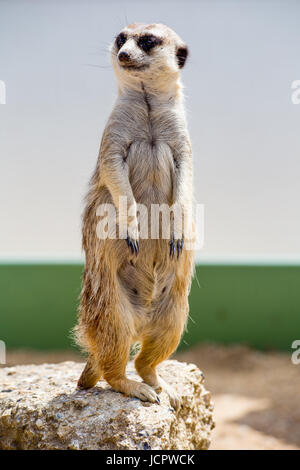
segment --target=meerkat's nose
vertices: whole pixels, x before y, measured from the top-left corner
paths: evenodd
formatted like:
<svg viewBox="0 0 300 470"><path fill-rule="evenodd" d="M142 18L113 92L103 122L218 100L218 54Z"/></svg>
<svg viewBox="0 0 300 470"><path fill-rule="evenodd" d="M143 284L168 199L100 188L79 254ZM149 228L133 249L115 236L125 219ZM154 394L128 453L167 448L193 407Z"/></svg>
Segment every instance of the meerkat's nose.
<svg viewBox="0 0 300 470"><path fill-rule="evenodd" d="M123 51L124 52L120 52L118 56L119 61L124 63L129 61L130 60L130 56L127 52Z"/></svg>

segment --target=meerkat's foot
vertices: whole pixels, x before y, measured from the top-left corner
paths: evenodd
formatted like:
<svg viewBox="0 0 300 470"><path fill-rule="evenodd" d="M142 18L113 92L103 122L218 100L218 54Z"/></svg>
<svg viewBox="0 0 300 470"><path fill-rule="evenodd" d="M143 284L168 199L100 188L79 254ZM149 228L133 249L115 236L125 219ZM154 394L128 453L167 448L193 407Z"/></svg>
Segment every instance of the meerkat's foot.
<svg viewBox="0 0 300 470"><path fill-rule="evenodd" d="M128 396L138 398L143 401L148 401L154 403L160 404L160 400L157 394L154 389L147 384L125 378L118 380L106 379L113 389L119 392L123 393Z"/></svg>
<svg viewBox="0 0 300 470"><path fill-rule="evenodd" d="M170 385L166 382L160 377L158 377L158 382L156 386L153 386L154 390L159 394L162 390L166 392L169 398L170 404L175 410L178 410L181 406L182 403L181 398L171 385Z"/></svg>
<svg viewBox="0 0 300 470"><path fill-rule="evenodd" d="M145 366L141 367L139 364L138 359L136 362L136 367L139 374L142 378L146 384L150 385L158 394L163 390L166 392L169 398L170 404L175 410L179 409L181 405L181 398L173 388L173 387L166 382L161 378L153 368Z"/></svg>
<svg viewBox="0 0 300 470"><path fill-rule="evenodd" d="M139 398L143 401L149 401L153 403L157 403L160 404L160 400L155 390L146 384L145 384L137 382L132 391L132 396Z"/></svg>

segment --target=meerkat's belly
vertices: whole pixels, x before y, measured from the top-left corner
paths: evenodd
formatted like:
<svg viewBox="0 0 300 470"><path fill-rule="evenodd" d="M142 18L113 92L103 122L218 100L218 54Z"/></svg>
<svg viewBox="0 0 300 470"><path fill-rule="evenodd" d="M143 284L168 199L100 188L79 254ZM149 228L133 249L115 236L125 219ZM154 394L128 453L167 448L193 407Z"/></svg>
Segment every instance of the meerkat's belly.
<svg viewBox="0 0 300 470"><path fill-rule="evenodd" d="M135 198L138 203L148 206L152 204L163 204L161 203L171 204L172 200L172 187L174 164L172 153L168 144L158 140L151 142L144 140L133 142L129 150L127 158L127 163L129 167L129 173L130 181Z"/></svg>
<svg viewBox="0 0 300 470"><path fill-rule="evenodd" d="M151 204L172 204L172 198L174 163L170 147L164 142L157 141L152 144L148 141L136 141L131 146L126 159L129 169L130 181L136 202L146 206L148 213L148 238L144 239L140 232L140 251L138 257L132 256L129 262L122 263L119 272L119 278L125 289L131 302L137 311L150 310L152 302L156 302L165 284L171 284L171 280L174 275L169 255L169 235L164 239L160 232L159 239L151 239Z"/></svg>

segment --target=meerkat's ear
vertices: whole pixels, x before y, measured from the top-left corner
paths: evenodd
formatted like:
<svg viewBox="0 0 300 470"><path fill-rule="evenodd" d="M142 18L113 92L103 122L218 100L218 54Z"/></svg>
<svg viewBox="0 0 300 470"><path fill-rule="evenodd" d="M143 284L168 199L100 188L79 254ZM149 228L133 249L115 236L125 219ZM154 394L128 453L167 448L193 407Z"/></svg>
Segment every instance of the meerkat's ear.
<svg viewBox="0 0 300 470"><path fill-rule="evenodd" d="M183 66L184 66L189 53L188 48L186 45L181 45L177 47L176 54L178 64L179 68L183 68Z"/></svg>

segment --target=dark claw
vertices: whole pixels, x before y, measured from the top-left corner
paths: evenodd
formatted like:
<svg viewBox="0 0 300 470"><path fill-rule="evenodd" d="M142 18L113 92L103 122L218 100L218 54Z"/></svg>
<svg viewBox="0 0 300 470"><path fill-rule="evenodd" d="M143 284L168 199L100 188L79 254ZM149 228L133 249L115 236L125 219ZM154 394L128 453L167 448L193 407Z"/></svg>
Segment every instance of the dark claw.
<svg viewBox="0 0 300 470"><path fill-rule="evenodd" d="M176 250L177 252L177 260L179 257L180 253L182 253L183 249L183 243L184 243L183 239L179 240L176 240L176 241L172 238L169 243L170 247L170 256L173 260L175 253Z"/></svg>
<svg viewBox="0 0 300 470"><path fill-rule="evenodd" d="M174 239L171 239L169 243L170 247L170 255L171 259L173 259L175 252L175 244Z"/></svg>
<svg viewBox="0 0 300 470"><path fill-rule="evenodd" d="M127 245L130 249L132 254L136 253L135 254L137 255L139 251L139 241L134 241L128 236L127 235L126 241Z"/></svg>
<svg viewBox="0 0 300 470"><path fill-rule="evenodd" d="M127 236L126 241L127 245L133 254L133 245L132 241L129 236Z"/></svg>
<svg viewBox="0 0 300 470"><path fill-rule="evenodd" d="M183 249L183 243L184 245L183 237L182 239L177 241L177 260L179 257L180 253L182 253Z"/></svg>
<svg viewBox="0 0 300 470"><path fill-rule="evenodd" d="M160 400L158 396L157 396L156 400L157 404L161 405L160 404Z"/></svg>

